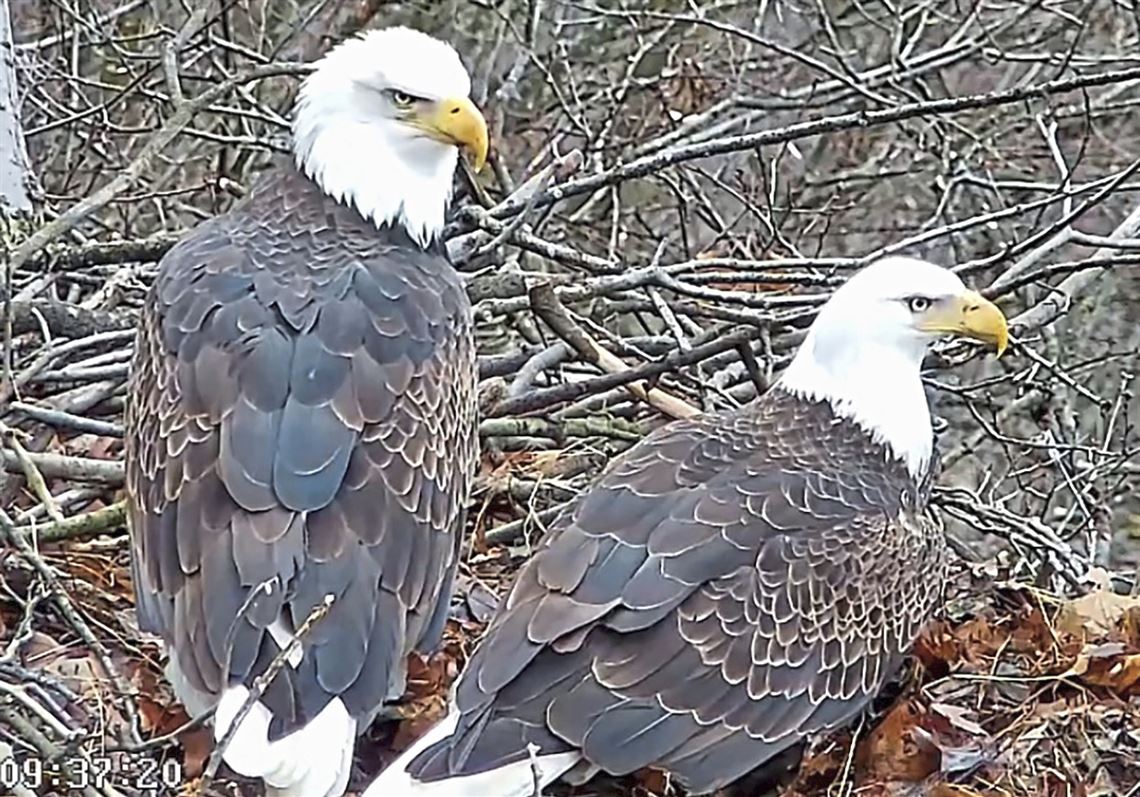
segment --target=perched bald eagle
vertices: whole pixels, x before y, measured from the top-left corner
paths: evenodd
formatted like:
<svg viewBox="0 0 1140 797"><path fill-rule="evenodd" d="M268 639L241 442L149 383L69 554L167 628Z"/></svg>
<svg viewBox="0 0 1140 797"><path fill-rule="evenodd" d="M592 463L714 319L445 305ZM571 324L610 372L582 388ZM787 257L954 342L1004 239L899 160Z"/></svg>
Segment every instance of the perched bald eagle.
<svg viewBox="0 0 1140 797"><path fill-rule="evenodd" d="M668 771L693 794L705 794L739 778L806 736L851 722L892 675L939 600L946 559L942 530L928 511L934 436L919 369L929 342L948 332L1007 346L1007 323L999 310L949 271L920 261L892 257L869 266L840 287L822 309L792 363L771 390L749 406L678 421L659 429L618 459L555 523L543 545L525 565L459 680L452 712L371 784L364 797L522 797L534 791L527 745L533 745L542 786L561 776L578 783L600 770L619 776L650 765Z"/></svg>
<svg viewBox="0 0 1140 797"><path fill-rule="evenodd" d="M259 182L239 206L197 227L162 259L139 324L126 411L127 492L137 610L142 628L160 634L170 654L168 673L178 696L194 715L215 707L215 739L223 739L255 682L317 607L332 601L239 726L223 757L238 774L263 778L272 793L309 797L344 793L356 738L383 705L404 692L406 654L435 644L444 624L476 453L476 367L470 303L440 239L460 147L469 149L478 169L489 147L484 119L468 98L470 79L452 47L414 30L392 27L345 42L322 58L299 92L292 129L294 157Z"/></svg>

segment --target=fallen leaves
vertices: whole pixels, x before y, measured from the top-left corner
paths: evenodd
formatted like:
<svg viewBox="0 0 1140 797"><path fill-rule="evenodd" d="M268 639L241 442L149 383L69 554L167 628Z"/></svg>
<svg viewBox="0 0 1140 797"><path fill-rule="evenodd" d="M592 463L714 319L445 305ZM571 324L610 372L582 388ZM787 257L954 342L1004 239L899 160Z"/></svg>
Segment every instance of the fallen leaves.
<svg viewBox="0 0 1140 797"><path fill-rule="evenodd" d="M877 797L948 797L952 795L985 794L948 782L953 777L973 772L993 762L995 755L994 742L980 726L957 707L929 703L918 697L903 697L870 730L857 739L854 756L850 756L850 742L828 746L821 755L808 756L803 763L795 781L783 797L821 797L833 793L836 784L846 782L853 786L856 794Z"/></svg>
<svg viewBox="0 0 1140 797"><path fill-rule="evenodd" d="M905 683L902 697L873 715L861 730L844 729L826 738L804 759L784 797L828 797L839 794L873 797L1102 797L1126 794L1140 782L1140 598L1118 595L1102 588L1077 599L1061 601L1025 588L1006 587L930 626L914 647L918 675ZM209 727L184 728L188 720L159 671L157 647L130 630L129 571L98 547L70 549L67 558L44 549L67 582L81 585L85 611L127 640L109 640L117 667L135 693L144 739L172 737L189 783L197 783L214 743ZM412 656L408 662L408 691L394 722L379 722L357 749L364 769L373 772L444 716L450 689L496 606L513 564L501 549L491 548L464 563L440 651L428 657ZM53 675L99 711L108 730L122 724L98 660L72 637L37 633L20 648L22 665ZM491 468L499 478L559 479L565 452L507 456ZM684 793L661 772L646 771L617 783L614 797L670 797ZM20 622L19 614L8 611L2 619L10 630Z"/></svg>
<svg viewBox="0 0 1140 797"><path fill-rule="evenodd" d="M1003 664L1013 673L1029 678L1053 677L1074 679L1087 686L1106 688L1124 697L1140 693L1140 598L1120 595L1104 590L1097 590L1082 597L1061 603L1050 618L1040 606L1029 604L1017 615L1000 619L988 616L974 617L952 629L945 621L933 624L915 646L915 655L928 671L936 675L945 675L951 671L989 675L997 674Z"/></svg>
<svg viewBox="0 0 1140 797"><path fill-rule="evenodd" d="M1065 675L1075 678L1086 685L1105 688L1122 697L1129 697L1140 694L1140 597L1119 595L1102 588L1065 604L1058 614L1057 630L1085 643Z"/></svg>
<svg viewBox="0 0 1140 797"><path fill-rule="evenodd" d="M183 771L186 778L191 779L197 779L204 773L214 744L213 733L208 727L201 727L178 734L183 753Z"/></svg>
<svg viewBox="0 0 1140 797"><path fill-rule="evenodd" d="M938 771L940 762L940 753L929 732L921 726L928 712L916 701L907 700L897 704L858 746L856 760L860 773L859 780L864 782L901 780L906 781L919 781Z"/></svg>
<svg viewBox="0 0 1140 797"><path fill-rule="evenodd" d="M786 797L825 797L845 782L860 797L1107 797L1127 793L1140 783L1140 597L1118 595L1102 588L1074 600L1056 601L1028 590L1011 590L1003 612L990 603L969 617L932 623L913 648L920 667L922 690L917 682L856 740L853 755L846 734L836 734L838 741L806 759Z"/></svg>
<svg viewBox="0 0 1140 797"><path fill-rule="evenodd" d="M1131 635L1140 640L1135 634L1140 624L1140 597L1120 595L1104 589L1099 589L1061 605L1056 624L1058 630L1073 636L1091 639L1113 636L1120 632Z"/></svg>
<svg viewBox="0 0 1140 797"><path fill-rule="evenodd" d="M203 773L213 746L213 735L211 729L205 726L186 728L191 720L182 706L178 704L168 686L155 670L142 661L129 662L126 668L130 675L130 683L136 690L141 728L146 736L154 738L176 734L183 753L182 770L185 778L196 779Z"/></svg>
<svg viewBox="0 0 1140 797"><path fill-rule="evenodd" d="M404 750L432 726L446 716L448 696L452 682L457 678L465 658L463 651L464 630L460 624L450 619L444 633L444 640L439 651L429 656L411 654L407 661L407 689L400 707L401 719L391 743L392 749L397 752Z"/></svg>

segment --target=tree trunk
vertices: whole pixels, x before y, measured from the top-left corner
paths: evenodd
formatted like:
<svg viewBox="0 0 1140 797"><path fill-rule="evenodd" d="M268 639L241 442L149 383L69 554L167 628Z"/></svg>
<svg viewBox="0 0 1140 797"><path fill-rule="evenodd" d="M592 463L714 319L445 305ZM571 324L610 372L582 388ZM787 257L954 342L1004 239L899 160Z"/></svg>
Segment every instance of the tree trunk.
<svg viewBox="0 0 1140 797"><path fill-rule="evenodd" d="M13 31L10 18L8 0L0 0L0 212L30 212L32 207L29 189L32 174L21 125Z"/></svg>

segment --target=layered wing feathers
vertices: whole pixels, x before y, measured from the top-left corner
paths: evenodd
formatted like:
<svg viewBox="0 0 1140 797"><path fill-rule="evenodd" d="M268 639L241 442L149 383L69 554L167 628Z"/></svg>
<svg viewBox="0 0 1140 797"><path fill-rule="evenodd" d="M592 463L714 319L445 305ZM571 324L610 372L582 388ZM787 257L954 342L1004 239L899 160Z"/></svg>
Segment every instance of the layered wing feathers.
<svg viewBox="0 0 1140 797"><path fill-rule="evenodd" d="M334 204L297 173L287 173L256 191L249 204L200 227L165 257L140 325L127 412L128 476L137 594L143 623L166 638L195 688L215 696L230 683L248 683L279 650L266 629L282 616L296 629L327 594L334 595L333 607L305 640L302 664L283 670L264 700L275 715L274 734L284 734L305 722L338 695L354 717L366 716L403 689L403 658L438 630L437 603L446 602L475 454L475 368L470 309L461 281L440 252L413 251L409 241L379 235L350 209Z"/></svg>
<svg viewBox="0 0 1140 797"><path fill-rule="evenodd" d="M811 732L837 727L861 710L895 668L934 605L944 556L941 534L922 508L926 501L908 475L855 425L835 418L826 405L807 402L775 390L750 408L670 424L627 453L564 515L524 569L460 681L456 699L462 715L453 737L427 749L408 769L424 781L481 771L526 757L526 743L538 744L543 754L578 748L591 765L619 775L653 764L671 771L698 794L734 780Z"/></svg>

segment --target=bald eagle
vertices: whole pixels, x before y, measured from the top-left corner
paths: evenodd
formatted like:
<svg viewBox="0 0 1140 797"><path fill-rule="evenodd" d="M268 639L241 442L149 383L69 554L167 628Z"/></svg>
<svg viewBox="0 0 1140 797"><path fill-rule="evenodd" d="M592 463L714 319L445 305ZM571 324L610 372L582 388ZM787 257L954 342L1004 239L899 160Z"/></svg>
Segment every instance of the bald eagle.
<svg viewBox="0 0 1140 797"><path fill-rule="evenodd" d="M468 149L478 170L489 148L485 120L468 98L470 79L452 47L414 30L390 27L347 41L325 55L301 87L292 125L293 158L262 179L232 211L199 225L164 256L139 322L126 411L127 492L136 602L141 628L159 634L169 651L168 674L177 695L194 715L214 708L214 736L223 740L262 675L309 617L320 617L246 715L223 753L228 766L242 775L264 779L271 794L317 797L345 792L356 737L387 702L404 692L406 654L435 645L444 625L476 454L476 367L471 306L440 238L460 148Z"/></svg>
<svg viewBox="0 0 1140 797"><path fill-rule="evenodd" d="M705 794L732 782L806 737L851 722L891 676L935 608L947 560L943 532L927 509L932 479L932 426L919 368L930 341L949 332L1007 346L1007 326L1002 313L947 269L897 256L877 262L850 278L823 306L793 361L770 391L748 406L674 422L656 431L615 461L599 481L557 519L541 547L523 567L458 682L451 712L369 786L364 797L525 796L534 792L530 745L542 786L561 776L578 783L601 771L620 776L651 765L670 773L693 794Z"/></svg>

